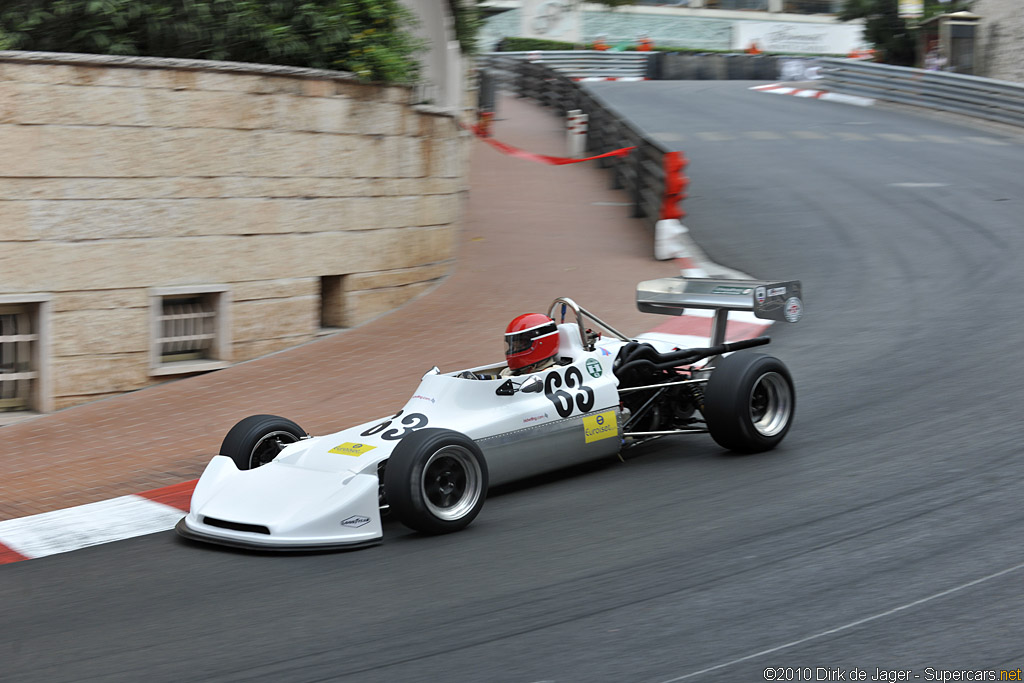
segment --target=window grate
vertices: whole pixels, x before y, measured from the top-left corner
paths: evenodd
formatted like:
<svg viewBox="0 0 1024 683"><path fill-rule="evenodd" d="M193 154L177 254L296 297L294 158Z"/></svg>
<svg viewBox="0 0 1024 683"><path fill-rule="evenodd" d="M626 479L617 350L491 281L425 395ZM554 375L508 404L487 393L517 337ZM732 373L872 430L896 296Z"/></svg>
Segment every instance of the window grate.
<svg viewBox="0 0 1024 683"><path fill-rule="evenodd" d="M39 337L32 327L32 316L26 307L0 306L0 412L27 410L30 406L34 382L38 380L38 370L34 366L34 347L38 341Z"/></svg>
<svg viewBox="0 0 1024 683"><path fill-rule="evenodd" d="M216 335L216 312L210 297L200 295L189 297L165 297L162 301L162 310L159 320L161 333L157 340L160 350L160 358L163 363L205 359L209 359Z"/></svg>

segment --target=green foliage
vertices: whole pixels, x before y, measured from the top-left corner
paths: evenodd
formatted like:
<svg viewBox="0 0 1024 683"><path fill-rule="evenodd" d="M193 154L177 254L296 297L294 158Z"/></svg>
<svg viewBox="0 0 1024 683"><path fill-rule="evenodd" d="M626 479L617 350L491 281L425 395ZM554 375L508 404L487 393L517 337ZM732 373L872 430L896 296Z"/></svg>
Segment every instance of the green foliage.
<svg viewBox="0 0 1024 683"><path fill-rule="evenodd" d="M29 0L10 2L0 0L0 47L8 49L240 61L349 71L366 81L411 82L417 77L418 63L413 56L423 45L405 29L414 22L409 12L395 0Z"/></svg>
<svg viewBox="0 0 1024 683"><path fill-rule="evenodd" d="M898 0L845 0L843 10L837 17L839 21L849 21L855 19L865 19L865 39L874 45L885 62L898 65L914 65L916 57L916 37L912 26L898 15ZM942 13L953 12L968 8L970 3L966 0L956 0L944 3L934 0L925 0L924 19Z"/></svg>
<svg viewBox="0 0 1024 683"><path fill-rule="evenodd" d="M479 32L483 24L483 19L478 8L478 3L482 0L449 0L450 6L454 19L454 29L462 51L467 54L475 54L478 48L477 41Z"/></svg>
<svg viewBox="0 0 1024 683"><path fill-rule="evenodd" d="M575 43L533 38L505 37L499 43L497 51L515 52L539 50L569 50L578 49Z"/></svg>

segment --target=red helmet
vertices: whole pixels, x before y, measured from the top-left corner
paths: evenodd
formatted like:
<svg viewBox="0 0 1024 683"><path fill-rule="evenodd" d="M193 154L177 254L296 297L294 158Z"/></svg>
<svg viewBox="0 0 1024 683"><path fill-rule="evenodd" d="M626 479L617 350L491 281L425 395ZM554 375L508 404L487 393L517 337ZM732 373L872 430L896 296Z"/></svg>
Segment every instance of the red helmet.
<svg viewBox="0 0 1024 683"><path fill-rule="evenodd" d="M506 328L505 336L506 356L508 366L512 371L528 368L555 356L558 351L558 332L555 322L548 316L536 313L527 313L514 318Z"/></svg>

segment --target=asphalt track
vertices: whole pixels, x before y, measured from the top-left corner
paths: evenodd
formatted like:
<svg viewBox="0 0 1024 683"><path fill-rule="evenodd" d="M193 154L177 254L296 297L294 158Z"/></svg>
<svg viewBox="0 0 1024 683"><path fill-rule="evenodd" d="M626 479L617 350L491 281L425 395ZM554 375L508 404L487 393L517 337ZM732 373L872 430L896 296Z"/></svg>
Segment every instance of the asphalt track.
<svg viewBox="0 0 1024 683"><path fill-rule="evenodd" d="M763 681L768 667L851 669L912 670L911 680L939 680L942 671L1015 669L1024 666L1024 463L1020 435L1022 244L1024 145L1017 139L885 108L862 108L752 92L739 82L603 83L593 87L649 131L684 149L691 162L687 226L712 259L757 277L798 277L804 282L807 315L799 326L774 327L772 351L791 366L798 388L797 422L780 450L750 458L726 455L706 438L662 440L630 458L498 493L468 531L429 539L389 523L382 546L344 554L262 555L192 545L164 533L6 566L0 572L0 681L638 681Z"/></svg>

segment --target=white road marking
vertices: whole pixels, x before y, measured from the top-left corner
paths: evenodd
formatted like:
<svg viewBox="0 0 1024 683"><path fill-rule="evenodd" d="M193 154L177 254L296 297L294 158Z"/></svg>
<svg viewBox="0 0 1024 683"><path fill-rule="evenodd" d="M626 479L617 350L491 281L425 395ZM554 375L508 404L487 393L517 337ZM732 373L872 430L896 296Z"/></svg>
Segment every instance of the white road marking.
<svg viewBox="0 0 1024 683"><path fill-rule="evenodd" d="M912 142L917 141L912 137L904 134L894 133L878 133L877 136L885 140L897 142Z"/></svg>
<svg viewBox="0 0 1024 683"><path fill-rule="evenodd" d="M993 138L985 137L968 137L967 140L973 142L986 145L999 146L1006 146L1010 144L1004 141Z"/></svg>
<svg viewBox="0 0 1024 683"><path fill-rule="evenodd" d="M734 136L730 134L717 132L700 132L695 135L701 139L712 142L733 140Z"/></svg>
<svg viewBox="0 0 1024 683"><path fill-rule="evenodd" d="M664 681L662 683L673 683L684 680L787 649L815 640L857 627L864 624L881 619L983 583L1020 570L1024 567L1024 562L1014 566L914 601L899 606L871 616L867 617L790 642L754 653Z"/></svg>
<svg viewBox="0 0 1024 683"><path fill-rule="evenodd" d="M822 133L814 131L793 131L792 134L795 138L811 140L821 140L828 139L828 136Z"/></svg>
<svg viewBox="0 0 1024 683"><path fill-rule="evenodd" d="M951 185L947 183L931 182L903 182L901 183L889 183L889 187L910 188L937 188L948 187Z"/></svg>

